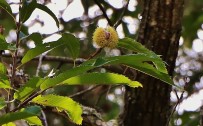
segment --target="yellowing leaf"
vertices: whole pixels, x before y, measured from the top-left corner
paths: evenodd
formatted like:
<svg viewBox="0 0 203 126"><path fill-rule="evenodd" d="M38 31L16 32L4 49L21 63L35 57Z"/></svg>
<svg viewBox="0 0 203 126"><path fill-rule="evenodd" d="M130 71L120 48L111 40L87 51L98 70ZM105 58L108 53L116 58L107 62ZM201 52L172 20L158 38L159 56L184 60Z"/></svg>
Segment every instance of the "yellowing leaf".
<svg viewBox="0 0 203 126"><path fill-rule="evenodd" d="M47 106L56 107L60 109L64 109L68 114L70 118L73 122L77 124L81 124L82 122L82 109L80 105L76 102L71 99L72 98L60 96L54 95L48 95L42 96L40 95L38 96L32 100L32 102L42 105Z"/></svg>
<svg viewBox="0 0 203 126"><path fill-rule="evenodd" d="M16 120L24 119L27 118L35 116L39 116L41 111L41 108L38 106L32 106L28 107L19 112L11 112L1 116L0 119L0 125L15 121Z"/></svg>

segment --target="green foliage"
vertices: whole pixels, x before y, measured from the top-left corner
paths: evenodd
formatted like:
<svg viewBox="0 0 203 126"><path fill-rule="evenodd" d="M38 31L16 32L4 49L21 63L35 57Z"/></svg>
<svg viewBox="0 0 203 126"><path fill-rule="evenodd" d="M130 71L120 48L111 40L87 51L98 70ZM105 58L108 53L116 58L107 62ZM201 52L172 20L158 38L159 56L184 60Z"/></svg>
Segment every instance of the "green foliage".
<svg viewBox="0 0 203 126"><path fill-rule="evenodd" d="M29 125L32 125L43 126L41 121L37 116L33 116L33 117L26 118L25 120L27 121Z"/></svg>
<svg viewBox="0 0 203 126"><path fill-rule="evenodd" d="M18 89L18 91L14 93L14 98L19 100L22 101L23 101L28 97L39 88L40 84L44 81L38 77L33 77L35 78L32 78L25 84L26 85Z"/></svg>
<svg viewBox="0 0 203 126"><path fill-rule="evenodd" d="M11 89L10 83L8 78L7 75L7 70L3 63L0 63L0 88L10 88Z"/></svg>
<svg viewBox="0 0 203 126"><path fill-rule="evenodd" d="M36 0L33 0L29 3L28 1L24 1L23 4L23 6L21 10L20 11L20 17L22 20L22 22L25 22L31 15L33 11L37 8L42 10L49 14L55 21L58 28L59 26L59 22L57 18L53 12L47 7L45 5L39 4L38 4Z"/></svg>
<svg viewBox="0 0 203 126"><path fill-rule="evenodd" d="M161 58L152 51L149 50L140 43L135 41L134 39L128 38L123 38L125 39L120 39L118 45L119 47L129 49L127 50L132 50L133 52L142 53L149 55L149 57L152 57L156 59L156 60L153 61L153 63L160 72L168 74L166 67L164 63Z"/></svg>
<svg viewBox="0 0 203 126"><path fill-rule="evenodd" d="M4 115L0 117L0 125L7 123L12 122L16 120L24 119L35 116L39 116L41 112L41 108L38 106L32 106L28 107L18 112L12 112Z"/></svg>
<svg viewBox="0 0 203 126"><path fill-rule="evenodd" d="M9 45L6 41L3 35L0 34L0 50L7 50L9 46Z"/></svg>
<svg viewBox="0 0 203 126"><path fill-rule="evenodd" d="M32 13L36 8L37 4L36 0L32 0L30 3L26 1L23 2L23 5L20 11L20 19L21 19L23 23L30 17Z"/></svg>
<svg viewBox="0 0 203 126"><path fill-rule="evenodd" d="M54 86L55 86L60 83L71 77L72 77L82 74L87 71L95 67L93 66L82 66L80 67L76 67L72 69L71 69L59 74L59 75L53 78L48 78L42 83L40 87L42 91L43 90L47 89Z"/></svg>
<svg viewBox="0 0 203 126"><path fill-rule="evenodd" d="M82 109L80 105L76 102L74 101L70 98L61 96L53 95L48 95L42 96L40 95L36 97L32 100L32 102L42 105L47 106L56 107L61 110L61 109L65 110L68 114L68 115L73 122L77 124L81 124L82 122L82 116L81 118L82 113Z"/></svg>
<svg viewBox="0 0 203 126"><path fill-rule="evenodd" d="M30 39L34 41L36 46L41 45L43 43L41 34L39 33L33 33L27 36L22 38L21 40L24 39L28 39L29 40Z"/></svg>
<svg viewBox="0 0 203 126"><path fill-rule="evenodd" d="M15 123L11 122L10 122L6 124L1 125L4 126L16 126Z"/></svg>
<svg viewBox="0 0 203 126"><path fill-rule="evenodd" d="M6 105L4 98L0 98L0 110L4 108Z"/></svg>
<svg viewBox="0 0 203 126"><path fill-rule="evenodd" d="M88 84L112 84L110 85L119 84L126 84L131 87L135 88L136 87L142 87L142 85L138 82L136 81L132 81L128 78L122 75L111 73L87 73L89 74L84 74L74 77L73 77L62 82L63 83L70 85L74 85L83 84L81 85Z"/></svg>
<svg viewBox="0 0 203 126"><path fill-rule="evenodd" d="M71 56L75 59L79 54L79 41L72 35L67 33L63 33L61 38L56 41L46 43L42 44L37 44L35 48L29 50L25 55L21 61L22 62L21 66L22 65L26 63L34 58L39 55L47 51L49 51L62 46L68 47L67 48L70 52ZM40 37L39 34L35 34L31 36L30 37L39 43L41 41L40 38L36 38L36 37Z"/></svg>
<svg viewBox="0 0 203 126"><path fill-rule="evenodd" d="M7 76L3 74L0 74L0 88L5 88L12 89L12 86L11 88L10 84L9 80Z"/></svg>
<svg viewBox="0 0 203 126"><path fill-rule="evenodd" d="M37 46L37 47L30 50L26 53L22 60L21 59L22 64L24 64L31 60L37 56L45 52L50 50L61 46L64 45L63 41L58 40L58 41L51 42L40 45Z"/></svg>
<svg viewBox="0 0 203 126"><path fill-rule="evenodd" d="M70 54L70 56L74 59L75 59L79 56L80 50L80 45L79 41L74 35L66 33L64 33L62 37L63 40L66 44L65 45L67 49Z"/></svg>
<svg viewBox="0 0 203 126"><path fill-rule="evenodd" d="M99 58L99 61L98 61L94 59L83 63L82 65L88 65L92 64L97 63L97 64L101 62L102 63L106 62L106 64L112 64L110 65L120 64L124 64L134 69L139 70L139 71L154 77L163 81L171 85L173 85L175 86L172 80L169 75L164 72L163 71L162 73L163 69L157 69L159 68L155 67L156 66L151 63L157 64L157 63L162 65L160 58L149 56L151 55L146 54L138 53L140 54L135 54L119 56L101 58ZM162 66L160 67L162 68Z"/></svg>
<svg viewBox="0 0 203 126"><path fill-rule="evenodd" d="M0 0L0 7L4 9L4 10L8 12L8 14L12 16L12 12L11 8L8 3L4 0Z"/></svg>
<svg viewBox="0 0 203 126"><path fill-rule="evenodd" d="M175 86L171 78L168 74L164 61L152 51L149 50L139 43L130 38L119 39L118 48L123 48L137 54L123 54L120 56L105 57L102 53L96 58L94 57L101 52L97 52L92 56L89 55L89 51L86 55L87 49L91 51L89 44L93 44L90 42L85 44L80 42L81 40L76 37L82 30L86 32L86 26L83 28L82 24L86 25L86 19L79 19L63 23L64 20L60 20L63 24L64 28L60 31L62 36L58 40L45 43L43 43L43 39L50 35L36 33L28 34L28 27L24 24L30 17L35 9L39 9L45 12L53 18L58 28L59 26L59 21L55 15L47 6L40 4L35 0L30 1L24 0L19 5L19 20L17 21L14 16L8 3L4 0L0 0L0 7L4 9L11 17L15 19L17 37L10 43L6 42L5 35L0 35L0 50L8 50L12 57L9 61L5 60L8 66L12 66L7 70L3 63L0 64L0 88L12 90L12 92L8 91L7 95L14 99L7 98L8 102L5 101L5 98L0 98L0 109L4 109L6 105L12 104L16 105L13 112L8 112L0 117L0 125L7 126L15 125L12 121L23 119L30 125L38 125L42 126L42 123L38 116L40 115L42 109L38 106L34 106L26 107L29 105L38 104L43 106L43 108L47 106L55 108L59 113L62 112L66 114L75 124L81 125L83 120L82 115L83 113L81 105L70 98L52 94L54 93L47 89L53 89L59 85L78 85L82 86L91 85L116 85L120 84L135 88L142 87L140 83L132 80L125 75L115 73L107 68L109 67L116 66L121 66L123 74L126 71L122 67L134 69L143 73L147 74L173 86ZM29 62L38 56L44 54L49 55L53 53L55 55L65 53L64 49L68 51L68 57L65 55L74 64L66 65L70 62L62 61L56 61L57 63L46 62L42 61L37 62L38 66L36 72L40 71L42 74L35 74L39 77L35 77L33 74L36 70L32 69L32 74L29 73L28 69L30 66L35 68L36 62ZM44 63L49 65L55 75L51 76L47 76L48 70L41 71L41 65ZM91 23L89 21L91 27L87 33L87 38L92 41L92 33L97 24ZM26 45L28 40L33 40L36 47L28 50ZM20 79L25 74L19 74L21 70L30 75L23 81ZM116 13L112 15L112 20L116 21L120 17L120 13ZM86 1L82 1L82 5L86 5L85 10L86 15L88 12L89 6ZM83 59L80 63L76 63L81 56ZM107 2L102 1L103 6L108 6ZM125 25L123 30L129 32ZM93 6L94 4L91 0L89 5ZM106 70L105 72L101 72L101 68ZM137 17L138 12L132 16ZM90 57L87 61L85 58L86 56ZM125 14L130 15L130 11ZM0 60L4 63L4 58ZM117 111L114 111L113 117L114 116ZM21 58L21 64L18 62ZM54 52L59 49L58 53ZM16 44L12 44L14 40ZM12 109L8 107L7 109Z"/></svg>
<svg viewBox="0 0 203 126"><path fill-rule="evenodd" d="M7 72L7 70L3 63L0 63L0 74L6 74Z"/></svg>

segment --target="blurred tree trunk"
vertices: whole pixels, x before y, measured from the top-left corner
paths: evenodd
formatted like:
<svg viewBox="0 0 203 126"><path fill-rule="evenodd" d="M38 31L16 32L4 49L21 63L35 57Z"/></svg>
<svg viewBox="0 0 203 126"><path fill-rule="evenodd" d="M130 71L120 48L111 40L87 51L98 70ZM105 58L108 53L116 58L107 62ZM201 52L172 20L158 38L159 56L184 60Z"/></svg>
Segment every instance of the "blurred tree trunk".
<svg viewBox="0 0 203 126"><path fill-rule="evenodd" d="M170 75L173 73L179 45L179 40L181 33L181 23L183 12L183 8L184 0L143 0L143 7L142 18L140 26L138 38L137 40L143 44L148 48L152 50L162 57L163 60L166 61L168 70ZM134 89L126 87L125 102L124 112L121 115L119 124L122 126L164 126L168 125L168 121L171 112L170 99L171 86L162 82L158 80L141 73L137 73L136 80L141 82L143 85L143 89Z"/></svg>

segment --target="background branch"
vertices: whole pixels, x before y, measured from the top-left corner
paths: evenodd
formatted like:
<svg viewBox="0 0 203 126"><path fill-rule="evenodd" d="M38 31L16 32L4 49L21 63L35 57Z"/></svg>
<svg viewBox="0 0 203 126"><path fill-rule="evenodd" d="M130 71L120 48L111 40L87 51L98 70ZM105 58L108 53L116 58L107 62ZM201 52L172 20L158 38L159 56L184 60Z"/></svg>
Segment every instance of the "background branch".
<svg viewBox="0 0 203 126"><path fill-rule="evenodd" d="M101 3L96 0L93 1L98 5L98 6L103 13L103 15L106 19L107 20L109 25L112 26L113 26L113 24L107 15L105 10L103 6L100 4Z"/></svg>
<svg viewBox="0 0 203 126"><path fill-rule="evenodd" d="M120 24L122 21L122 19L128 7L129 3L130 0L127 0L127 1L121 14L119 18L115 24L114 23L114 28L117 28Z"/></svg>
<svg viewBox="0 0 203 126"><path fill-rule="evenodd" d="M72 63L73 65L74 61L74 60L70 58L66 57L58 56L43 56L42 60L47 61L57 62L61 62ZM77 64L80 64L84 62L85 60L86 62L86 60L82 58L79 58L75 60L76 65ZM2 54L1 56L5 58L10 58L13 56L9 54ZM18 59L22 59L24 57L22 55L18 55L17 57ZM31 60L34 60L39 61L39 57L36 57Z"/></svg>

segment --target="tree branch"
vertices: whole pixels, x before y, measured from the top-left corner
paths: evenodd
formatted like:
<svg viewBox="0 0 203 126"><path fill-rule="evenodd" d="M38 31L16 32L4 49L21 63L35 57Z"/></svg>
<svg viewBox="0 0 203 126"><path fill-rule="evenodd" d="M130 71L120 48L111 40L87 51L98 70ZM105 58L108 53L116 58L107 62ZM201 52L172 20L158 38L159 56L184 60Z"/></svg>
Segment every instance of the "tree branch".
<svg viewBox="0 0 203 126"><path fill-rule="evenodd" d="M74 97L79 96L83 94L93 90L98 87L102 85L98 85L96 86L92 86L86 89L76 93L69 96L67 96L71 98Z"/></svg>
<svg viewBox="0 0 203 126"><path fill-rule="evenodd" d="M97 49L94 53L89 56L87 60L89 60L93 58L102 51L103 48L98 48L100 49Z"/></svg>
<svg viewBox="0 0 203 126"><path fill-rule="evenodd" d="M103 15L106 19L107 20L109 25L112 26L113 26L113 24L107 15L105 10L103 6L96 0L93 1L98 5L98 6L103 13Z"/></svg>
<svg viewBox="0 0 203 126"><path fill-rule="evenodd" d="M115 24L114 23L114 28L117 28L120 24L122 21L122 19L128 7L129 3L130 0L127 0L127 1L121 14L119 18Z"/></svg>
<svg viewBox="0 0 203 126"><path fill-rule="evenodd" d="M70 58L66 57L56 56L43 56L43 59L42 60L55 62L59 62L72 63L73 65L74 61L74 60ZM75 60L76 65L77 64L80 64L84 62L85 60L86 62L86 60L82 58L79 58ZM10 58L13 57L9 54L2 54L1 56L5 58ZM18 59L22 59L24 57L22 55L18 55L17 57ZM39 61L39 57L36 57L31 60L34 60Z"/></svg>

